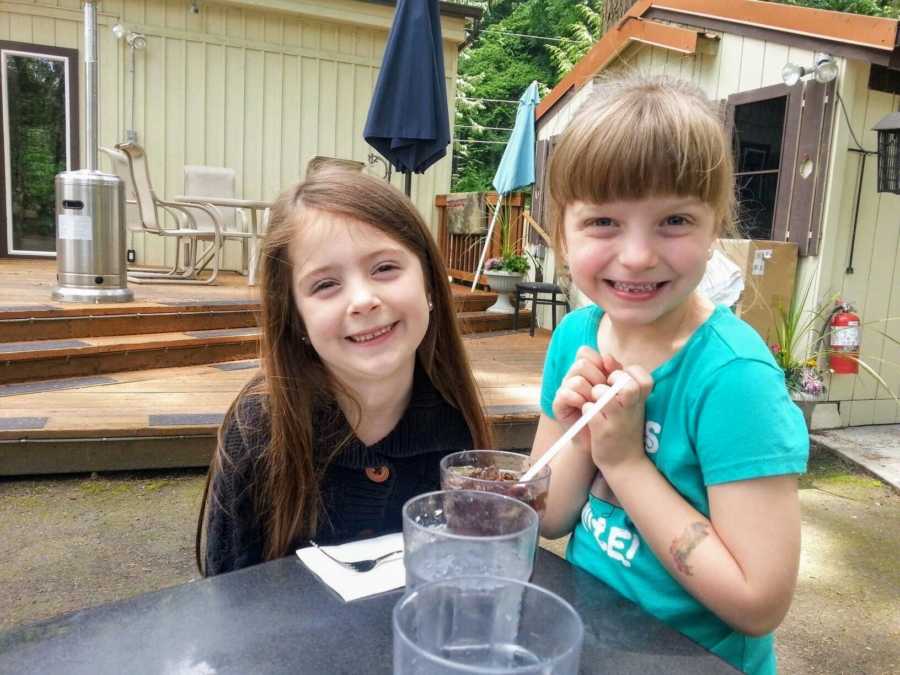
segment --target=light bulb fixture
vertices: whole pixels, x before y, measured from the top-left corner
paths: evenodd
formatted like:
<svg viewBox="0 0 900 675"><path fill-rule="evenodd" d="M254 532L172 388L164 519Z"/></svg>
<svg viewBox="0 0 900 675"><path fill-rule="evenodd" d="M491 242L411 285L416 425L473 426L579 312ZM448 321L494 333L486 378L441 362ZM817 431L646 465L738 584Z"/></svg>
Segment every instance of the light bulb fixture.
<svg viewBox="0 0 900 675"><path fill-rule="evenodd" d="M112 27L111 30L114 36L118 40L122 40L126 33L126 29L120 22L116 22Z"/></svg>
<svg viewBox="0 0 900 675"><path fill-rule="evenodd" d="M131 31L126 38L128 45L135 50L142 50L146 48L147 43L145 35Z"/></svg>
<svg viewBox="0 0 900 675"><path fill-rule="evenodd" d="M807 70L802 66L789 62L782 68L782 79L787 86L794 86L807 74Z"/></svg>
<svg viewBox="0 0 900 675"><path fill-rule="evenodd" d="M794 86L802 79L812 74L817 81L824 84L832 81L838 76L838 65L831 55L823 53L817 53L814 57L814 66L809 68L788 62L782 69L782 78L785 84L789 86Z"/></svg>
<svg viewBox="0 0 900 675"><path fill-rule="evenodd" d="M838 66L833 57L827 54L821 53L815 55L815 79L819 82L824 84L832 81L836 79L839 71Z"/></svg>
<svg viewBox="0 0 900 675"><path fill-rule="evenodd" d="M190 12L195 15L200 13L200 8L197 2L197 0L191 0L190 5Z"/></svg>

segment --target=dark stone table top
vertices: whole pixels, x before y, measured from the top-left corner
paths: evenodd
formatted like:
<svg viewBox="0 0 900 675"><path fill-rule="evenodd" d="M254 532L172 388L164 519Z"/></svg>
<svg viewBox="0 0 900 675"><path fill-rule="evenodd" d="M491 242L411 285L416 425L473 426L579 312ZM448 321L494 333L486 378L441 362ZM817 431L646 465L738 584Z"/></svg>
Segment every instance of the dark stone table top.
<svg viewBox="0 0 900 675"><path fill-rule="evenodd" d="M402 594L398 591L347 603L311 574L296 557L290 557L209 579L200 580L0 633L0 674L151 674L182 675L306 673L337 675L347 673L386 674L392 671L391 611ZM591 576L545 550L538 551L533 582L569 600L579 612L585 624L585 639L581 662L581 673L694 675L737 672L726 663L639 609Z"/></svg>

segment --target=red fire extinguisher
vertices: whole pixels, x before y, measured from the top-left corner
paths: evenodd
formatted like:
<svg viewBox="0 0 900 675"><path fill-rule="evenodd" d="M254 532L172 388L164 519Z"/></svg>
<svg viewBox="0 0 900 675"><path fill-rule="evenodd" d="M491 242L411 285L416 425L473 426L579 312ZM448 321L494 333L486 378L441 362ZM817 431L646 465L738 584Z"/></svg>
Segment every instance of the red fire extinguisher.
<svg viewBox="0 0 900 675"><path fill-rule="evenodd" d="M832 371L837 374L857 374L860 345L860 319L848 302L840 302L832 313L829 323L830 333L829 364Z"/></svg>

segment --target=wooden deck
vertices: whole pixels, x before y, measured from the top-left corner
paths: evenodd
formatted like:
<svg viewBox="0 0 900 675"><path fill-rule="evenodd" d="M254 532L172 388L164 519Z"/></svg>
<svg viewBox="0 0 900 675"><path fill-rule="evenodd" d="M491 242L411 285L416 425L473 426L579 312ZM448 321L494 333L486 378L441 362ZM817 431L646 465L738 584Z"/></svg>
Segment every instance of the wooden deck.
<svg viewBox="0 0 900 675"><path fill-rule="evenodd" d="M258 305L258 288L248 286L246 277L233 272L221 272L216 286L189 285L168 285L130 284L128 288L134 292L134 301L126 303L101 303L95 304L61 303L51 299L51 294L56 284L56 260L38 260L0 259L0 318L7 318L36 311L62 310L69 314L102 314L129 311L159 311L187 303L236 304Z"/></svg>
<svg viewBox="0 0 900 675"><path fill-rule="evenodd" d="M256 369L258 290L247 286L245 277L225 272L218 286L133 285L134 303L84 304L56 303L49 298L55 282L55 261L35 260L1 260L0 265L0 475L38 474L206 465L214 447L216 430L228 406ZM520 313L520 332L511 332L512 316L485 312L496 294L454 286L454 303L499 448L530 447L538 415L540 375L548 338L546 331L530 339L526 328L530 314Z"/></svg>
<svg viewBox="0 0 900 675"><path fill-rule="evenodd" d="M0 386L0 475L35 474L205 465L214 446L216 430L226 410L242 386L256 371L256 361L250 360L197 366L125 372L91 377L50 380ZM540 376L549 335L545 330L530 338L525 329L514 333L468 336L465 342L490 419L498 439L497 447L520 448L529 447L539 412Z"/></svg>
<svg viewBox="0 0 900 675"><path fill-rule="evenodd" d="M56 264L54 260L32 260L0 259L0 319L38 315L45 316L68 316L149 313L169 312L174 307L259 306L259 288L248 286L246 277L234 272L220 272L217 285L128 284L134 295L134 301L126 303L62 303L52 299L51 295L56 283ZM465 286L455 284L451 287L455 300L472 299L480 300L476 305L490 304L496 298L496 294L480 290L471 291Z"/></svg>

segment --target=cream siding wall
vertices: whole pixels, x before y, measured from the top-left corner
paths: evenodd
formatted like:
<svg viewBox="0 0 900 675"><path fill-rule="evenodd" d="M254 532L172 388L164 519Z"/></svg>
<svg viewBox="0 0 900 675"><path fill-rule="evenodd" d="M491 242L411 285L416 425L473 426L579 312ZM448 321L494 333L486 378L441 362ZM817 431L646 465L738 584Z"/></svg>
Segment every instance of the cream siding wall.
<svg viewBox="0 0 900 675"><path fill-rule="evenodd" d="M846 273L860 156L847 150L854 146L845 117L838 109L832 127L832 147L819 255L802 258L796 286L801 290L811 283L810 304L834 294L853 301L865 324L861 358L880 372L895 393L900 390L900 320L886 321L900 315L900 228L896 219L900 208L900 196L876 193L876 158L871 156L867 159L856 239L853 276ZM712 100L722 100L735 93L781 83L781 67L789 61L803 65L812 64L813 52L727 33L719 35L718 47L710 49L708 43L692 56L645 44L631 45L607 70L636 70L646 73L664 73L689 79L701 87ZM900 407L887 390L866 374L855 376L832 376L829 385L829 399L835 403L843 426L900 422ZM869 65L837 58L841 71L838 87L847 106L851 126L865 149L876 149L876 137L870 128L884 115L900 107L898 97L867 89ZM540 129L539 138L544 139L561 131L591 87L587 85ZM576 306L588 301L580 292L573 293ZM552 253L547 272L552 275ZM543 325L549 325L548 316L542 316ZM884 339L878 330L891 337Z"/></svg>
<svg viewBox="0 0 900 675"><path fill-rule="evenodd" d="M100 80L100 143L110 146L123 139L129 122L128 46L115 40L110 29L117 20L147 37L147 49L137 52L135 68L135 121L138 140L147 149L155 190L165 198L182 193L184 164L224 166L236 169L238 197L271 200L286 186L301 177L308 161L316 154L365 161L370 150L362 135L394 8L349 0L202 4L200 14L191 14L187 0L104 0L99 16ZM81 50L83 41L80 0L38 0L34 2L0 2L0 39ZM450 191L450 161L449 156L413 179L413 199L428 222L434 221L434 194ZM464 38L462 19L443 17L445 63L450 115L453 120L458 43ZM138 233L129 236L142 264L172 264L175 244ZM224 259L225 268L240 268L240 243L228 242ZM80 101L84 100L83 67L80 76ZM402 176L395 175L393 183L402 187ZM104 158L100 167L110 169Z"/></svg>
<svg viewBox="0 0 900 675"><path fill-rule="evenodd" d="M866 150L876 150L876 133L870 129L885 115L897 110L900 103L897 96L868 89L869 64L849 60L842 69L839 90L847 110L847 117L838 109L832 143L833 162L824 236L819 259L819 298L835 293L853 302L863 322L861 359L880 372L893 392L900 392L900 248L900 225L896 216L900 210L900 196L876 193L877 160L875 156L868 156L862 188L853 263L854 274L846 274L861 157L848 149L857 146L850 133L850 128ZM831 378L829 397L834 401L842 401L839 407L841 424L851 426L900 422L900 407L887 390L867 374L856 376L835 376Z"/></svg>

